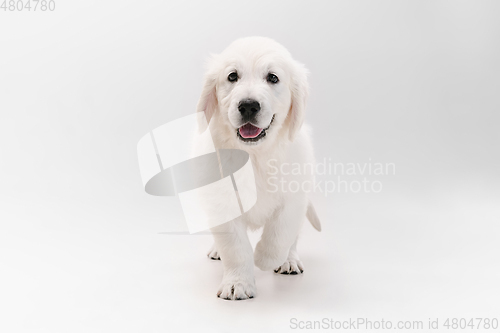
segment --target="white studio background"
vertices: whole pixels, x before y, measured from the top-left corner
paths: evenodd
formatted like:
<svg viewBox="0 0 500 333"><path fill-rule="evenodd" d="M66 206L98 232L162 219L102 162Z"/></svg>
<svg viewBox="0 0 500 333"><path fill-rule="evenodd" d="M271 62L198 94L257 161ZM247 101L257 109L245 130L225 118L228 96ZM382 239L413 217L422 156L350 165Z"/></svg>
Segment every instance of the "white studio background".
<svg viewBox="0 0 500 333"><path fill-rule="evenodd" d="M426 321L430 318L498 318L500 311L500 158L499 154L500 88L500 2L494 1L215 1L57 1L54 12L0 11L0 331L7 332L174 332L291 331L290 319L355 318ZM343 163L394 163L396 173L372 178L384 184L381 193L315 193L314 200L324 228L319 234L306 224L299 248L307 272L302 276L279 276L256 269L258 297L246 302L225 302L215 296L222 272L220 264L204 257L211 244L211 237L161 234L183 218L177 198L148 196L141 185L136 153L136 142L151 129L193 112L201 89L205 59L237 38L252 35L267 36L279 41L310 70L311 95L306 119L313 129L317 159ZM319 179L336 179L331 174Z"/></svg>

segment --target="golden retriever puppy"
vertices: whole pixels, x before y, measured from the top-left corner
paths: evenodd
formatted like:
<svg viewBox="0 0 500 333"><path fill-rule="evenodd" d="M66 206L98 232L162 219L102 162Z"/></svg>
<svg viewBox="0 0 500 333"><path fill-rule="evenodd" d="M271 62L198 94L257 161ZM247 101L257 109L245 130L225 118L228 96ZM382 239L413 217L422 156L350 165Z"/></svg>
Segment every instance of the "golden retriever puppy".
<svg viewBox="0 0 500 333"><path fill-rule="evenodd" d="M254 265L263 270L272 270L281 274L301 274L304 268L297 253L297 236L306 216L316 229L320 230L320 223L305 191L283 191L276 179L286 182L311 183L312 174L293 174L283 171L281 166L296 163L303 165L314 162L312 146L308 132L303 123L308 92L307 71L304 66L294 60L290 54L283 46L271 39L262 37L250 37L237 40L219 54L211 57L201 96L196 111L205 113L216 149L238 149L246 151L251 157L257 191L257 202L251 209L240 217L212 229L215 243L208 255L212 259L221 259L224 271L223 278L217 293L218 297L230 300L240 300L254 297L256 293L254 274ZM248 238L247 228L255 229L263 228L262 236L254 252Z"/></svg>

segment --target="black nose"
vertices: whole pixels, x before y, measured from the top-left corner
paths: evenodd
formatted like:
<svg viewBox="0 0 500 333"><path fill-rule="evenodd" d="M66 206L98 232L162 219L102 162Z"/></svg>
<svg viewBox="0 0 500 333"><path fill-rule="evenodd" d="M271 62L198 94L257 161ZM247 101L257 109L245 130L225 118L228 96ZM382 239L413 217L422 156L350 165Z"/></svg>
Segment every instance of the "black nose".
<svg viewBox="0 0 500 333"><path fill-rule="evenodd" d="M246 118L251 117L260 110L260 103L254 100L249 99L240 101L238 108L238 109L242 115Z"/></svg>

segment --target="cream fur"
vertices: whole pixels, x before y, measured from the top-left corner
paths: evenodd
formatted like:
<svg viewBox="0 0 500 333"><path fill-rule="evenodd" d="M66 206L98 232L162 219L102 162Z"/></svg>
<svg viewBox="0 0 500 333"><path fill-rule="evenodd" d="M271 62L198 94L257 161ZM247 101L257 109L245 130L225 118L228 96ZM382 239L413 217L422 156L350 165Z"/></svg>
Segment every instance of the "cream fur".
<svg viewBox="0 0 500 333"><path fill-rule="evenodd" d="M294 193L284 192L272 193L273 189L268 182L270 167L270 160L276 160L278 165L282 163L310 163L314 161L312 146L308 130L303 124L306 101L308 95L307 72L304 66L295 61L284 47L269 38L257 37L250 37L237 40L219 55L215 55L210 59L203 89L197 108L197 112L205 112L216 149L242 149L248 152L253 164L257 190L257 202L253 208L239 218L212 229L215 243L208 256L214 259L221 259L224 270L223 279L217 294L221 298L234 300L251 298L256 295L254 275L254 264L262 270L274 270L279 273L300 274L304 270L296 251L297 238L307 212L309 219L313 216L319 229L319 222L312 207L308 208L307 194L303 192ZM261 108L256 119L258 127L267 128L274 114L274 119L264 138L256 143L245 143L237 137L237 129L244 124L237 106L239 101L249 98L259 101ZM263 227L263 233L261 239L253 251L247 235L247 228L255 229ZM294 180L300 182L311 180L312 175L285 175L287 181ZM227 80L228 73L236 70L241 77L236 84ZM280 81L276 84L271 84L265 79L268 72L276 73Z"/></svg>

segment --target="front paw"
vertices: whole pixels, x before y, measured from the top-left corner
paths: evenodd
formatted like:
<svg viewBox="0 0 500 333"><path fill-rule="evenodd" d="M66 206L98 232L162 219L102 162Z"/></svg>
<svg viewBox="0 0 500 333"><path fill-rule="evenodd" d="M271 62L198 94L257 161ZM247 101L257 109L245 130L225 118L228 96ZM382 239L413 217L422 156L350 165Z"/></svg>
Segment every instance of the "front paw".
<svg viewBox="0 0 500 333"><path fill-rule="evenodd" d="M304 270L302 262L299 260L287 259L282 265L274 270L275 273L287 275L295 275L302 274Z"/></svg>
<svg viewBox="0 0 500 333"><path fill-rule="evenodd" d="M284 263L287 257L288 251L280 251L276 249L272 249L262 244L260 241L255 248L254 258L254 262L257 267L264 271L272 270Z"/></svg>
<svg viewBox="0 0 500 333"><path fill-rule="evenodd" d="M219 287L217 295L220 298L227 300L242 300L249 299L255 297L256 293L256 287L253 278L232 277L230 278L224 278L222 282Z"/></svg>

